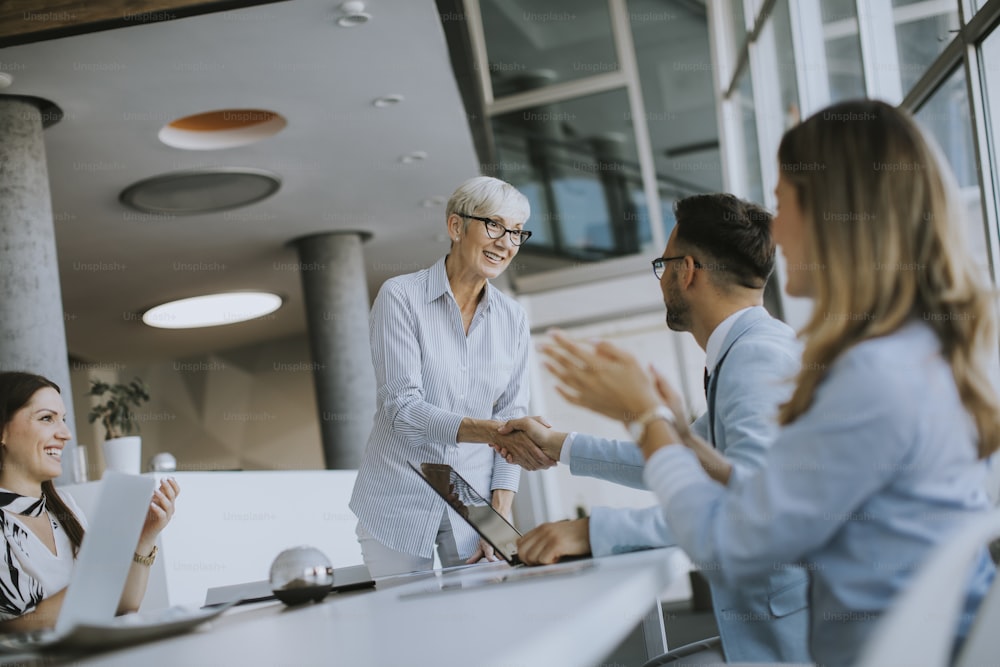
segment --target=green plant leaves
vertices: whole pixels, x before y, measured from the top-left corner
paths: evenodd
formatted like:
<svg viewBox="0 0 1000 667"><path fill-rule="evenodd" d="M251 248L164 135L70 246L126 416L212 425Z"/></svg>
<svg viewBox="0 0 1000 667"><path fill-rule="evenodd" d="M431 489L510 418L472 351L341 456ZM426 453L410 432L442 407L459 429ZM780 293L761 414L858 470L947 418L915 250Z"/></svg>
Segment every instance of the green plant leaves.
<svg viewBox="0 0 1000 667"><path fill-rule="evenodd" d="M106 440L120 437L139 431L139 426L132 408L137 407L150 400L147 388L141 379L137 377L126 384L111 384L97 380L92 381L89 395L102 398L107 395L106 399L92 408L88 415L88 423L93 423L99 419L106 429Z"/></svg>

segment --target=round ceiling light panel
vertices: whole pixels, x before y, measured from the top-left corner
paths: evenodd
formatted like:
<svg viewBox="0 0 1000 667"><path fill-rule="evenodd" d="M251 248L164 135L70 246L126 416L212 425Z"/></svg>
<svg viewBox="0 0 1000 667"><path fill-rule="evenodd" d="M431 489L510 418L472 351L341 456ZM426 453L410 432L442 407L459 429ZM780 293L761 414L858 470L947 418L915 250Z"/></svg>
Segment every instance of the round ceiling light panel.
<svg viewBox="0 0 1000 667"><path fill-rule="evenodd" d="M258 202L274 194L280 187L281 181L278 175L263 170L244 168L208 168L173 172L152 177L135 183L123 190L119 197L122 204L143 212L170 215L194 215L229 210Z"/></svg>
<svg viewBox="0 0 1000 667"><path fill-rule="evenodd" d="M275 311L283 304L280 296L266 292L231 292L191 297L162 304L152 308L142 315L142 321L152 327L168 329L182 329L218 326L242 322L262 317Z"/></svg>
<svg viewBox="0 0 1000 667"><path fill-rule="evenodd" d="M159 133L159 140L169 146L180 149L193 150L216 150L248 145L279 133L287 124L286 118L275 112L259 109L223 109L186 116L175 120L164 126Z"/></svg>

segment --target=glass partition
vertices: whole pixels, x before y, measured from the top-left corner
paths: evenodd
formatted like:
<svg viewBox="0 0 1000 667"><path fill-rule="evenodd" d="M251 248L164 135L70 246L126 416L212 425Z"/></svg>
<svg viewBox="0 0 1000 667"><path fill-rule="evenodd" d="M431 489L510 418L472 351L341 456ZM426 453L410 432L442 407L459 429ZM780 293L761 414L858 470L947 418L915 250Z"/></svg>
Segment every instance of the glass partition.
<svg viewBox="0 0 1000 667"><path fill-rule="evenodd" d="M532 206L531 227L535 234L522 252L547 252L584 261L634 254L651 241L651 232L640 172L626 91L621 89L495 116L492 120L501 178L508 180L528 196Z"/></svg>
<svg viewBox="0 0 1000 667"><path fill-rule="evenodd" d="M830 88L830 103L864 96L866 92L862 61L856 5L854 0L824 0L820 3L822 14L825 47Z"/></svg>
<svg viewBox="0 0 1000 667"><path fill-rule="evenodd" d="M953 0L893 0L893 18L895 26L895 39L898 56L902 89L905 94L924 73L930 65L952 40L959 27L958 4Z"/></svg>
<svg viewBox="0 0 1000 667"><path fill-rule="evenodd" d="M669 0L629 0L628 8L648 131L657 176L665 237L673 227L673 202L678 198L698 192L721 190L723 185L711 56L706 12Z"/></svg>
<svg viewBox="0 0 1000 667"><path fill-rule="evenodd" d="M966 238L979 263L988 271L988 248L981 204L981 195L976 166L966 81L963 69L958 68L915 114L918 121L933 136L956 177L965 206Z"/></svg>
<svg viewBox="0 0 1000 667"><path fill-rule="evenodd" d="M545 86L619 70L612 33L607 0L480 0L489 71L495 98Z"/></svg>

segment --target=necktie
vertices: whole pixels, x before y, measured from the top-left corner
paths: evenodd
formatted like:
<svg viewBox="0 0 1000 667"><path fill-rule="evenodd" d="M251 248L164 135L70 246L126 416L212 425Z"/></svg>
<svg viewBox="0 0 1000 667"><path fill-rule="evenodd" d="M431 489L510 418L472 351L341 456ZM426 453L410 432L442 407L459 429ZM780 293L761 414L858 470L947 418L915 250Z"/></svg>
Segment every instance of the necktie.
<svg viewBox="0 0 1000 667"><path fill-rule="evenodd" d="M709 381L710 376L706 366L704 370L704 389L707 400L708 395Z"/></svg>

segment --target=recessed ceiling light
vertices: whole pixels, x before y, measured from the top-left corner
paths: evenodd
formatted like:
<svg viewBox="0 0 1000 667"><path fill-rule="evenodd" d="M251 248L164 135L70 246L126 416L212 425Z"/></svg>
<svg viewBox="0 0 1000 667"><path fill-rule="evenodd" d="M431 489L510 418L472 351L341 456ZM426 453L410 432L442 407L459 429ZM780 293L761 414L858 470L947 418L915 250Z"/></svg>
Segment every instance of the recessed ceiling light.
<svg viewBox="0 0 1000 667"><path fill-rule="evenodd" d="M405 164L413 163L427 159L428 153L424 151L413 151L399 157L399 162Z"/></svg>
<svg viewBox="0 0 1000 667"><path fill-rule="evenodd" d="M246 168L205 168L167 173L139 181L127 187L119 196L120 202L141 212L183 215L202 214L227 210L244 206L260 201L274 194L281 186L281 177L263 170Z"/></svg>
<svg viewBox="0 0 1000 667"><path fill-rule="evenodd" d="M232 292L192 297L162 304L147 311L142 315L143 322L151 327L170 329L184 329L217 326L237 323L258 318L275 311L283 304L280 296L265 292Z"/></svg>
<svg viewBox="0 0 1000 667"><path fill-rule="evenodd" d="M0 89L6 88L10 86L13 82L13 77L10 73L0 71Z"/></svg>
<svg viewBox="0 0 1000 667"><path fill-rule="evenodd" d="M176 148L190 150L214 150L249 145L276 134L286 127L287 121L283 116L271 110L248 108L234 108L210 111L191 115L176 119L161 128L158 137L164 144Z"/></svg>
<svg viewBox="0 0 1000 667"><path fill-rule="evenodd" d="M351 1L340 4L340 8L345 14L337 19L337 24L342 27L354 27L362 25L371 20L372 16L364 11L365 7L364 2L356 1Z"/></svg>
<svg viewBox="0 0 1000 667"><path fill-rule="evenodd" d="M404 100L404 96L399 94L392 94L376 98L372 103L373 107L382 108L389 107L398 104Z"/></svg>

